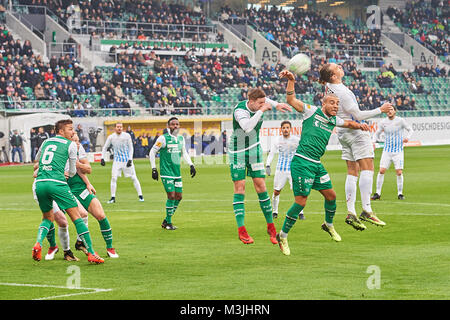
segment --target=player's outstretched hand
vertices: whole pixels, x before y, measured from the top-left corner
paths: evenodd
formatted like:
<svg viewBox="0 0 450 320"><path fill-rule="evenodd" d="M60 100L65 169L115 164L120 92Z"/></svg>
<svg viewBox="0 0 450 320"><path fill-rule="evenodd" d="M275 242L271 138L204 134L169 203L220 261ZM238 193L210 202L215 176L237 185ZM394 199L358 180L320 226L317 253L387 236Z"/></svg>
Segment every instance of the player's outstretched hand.
<svg viewBox="0 0 450 320"><path fill-rule="evenodd" d="M271 175L271 167L270 166L266 166L266 175L269 176Z"/></svg>
<svg viewBox="0 0 450 320"><path fill-rule="evenodd" d="M191 165L190 167L190 171L191 177L192 179L196 174L196 170L194 166L195 165Z"/></svg>
<svg viewBox="0 0 450 320"><path fill-rule="evenodd" d="M88 187L87 185L87 190L88 190L90 194L94 194L95 196L96 192L95 188L91 185L89 185Z"/></svg>
<svg viewBox="0 0 450 320"><path fill-rule="evenodd" d="M132 163L132 160L128 160L126 167L127 165L127 167L131 167Z"/></svg>
<svg viewBox="0 0 450 320"><path fill-rule="evenodd" d="M101 159L101 165L104 166L105 166L105 160L103 159Z"/></svg>
<svg viewBox="0 0 450 320"><path fill-rule="evenodd" d="M387 113L393 109L393 107L391 103L389 102L387 102L383 104L380 108L381 112L383 113Z"/></svg>
<svg viewBox="0 0 450 320"><path fill-rule="evenodd" d="M360 125L360 130L365 131L370 131L370 128L367 124L363 123L361 124Z"/></svg>
<svg viewBox="0 0 450 320"><path fill-rule="evenodd" d="M295 81L295 77L293 73L287 70L284 70L280 72L279 76L281 79L285 78L291 81Z"/></svg>
<svg viewBox="0 0 450 320"><path fill-rule="evenodd" d="M284 112L291 112L292 110L292 109L288 104L284 103L280 103L276 105L276 109L279 111Z"/></svg>
<svg viewBox="0 0 450 320"><path fill-rule="evenodd" d="M156 168L153 168L152 171L152 177L153 179L158 181L158 172Z"/></svg>

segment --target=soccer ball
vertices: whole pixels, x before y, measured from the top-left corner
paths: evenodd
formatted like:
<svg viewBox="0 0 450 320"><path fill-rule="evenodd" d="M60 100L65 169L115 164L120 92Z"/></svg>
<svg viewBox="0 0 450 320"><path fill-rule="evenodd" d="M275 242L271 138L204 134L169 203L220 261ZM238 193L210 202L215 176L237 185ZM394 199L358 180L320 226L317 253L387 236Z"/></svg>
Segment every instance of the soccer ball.
<svg viewBox="0 0 450 320"><path fill-rule="evenodd" d="M299 76L303 75L304 74L310 70L311 65L311 61L310 57L304 54L300 53L291 58L287 64L288 70Z"/></svg>

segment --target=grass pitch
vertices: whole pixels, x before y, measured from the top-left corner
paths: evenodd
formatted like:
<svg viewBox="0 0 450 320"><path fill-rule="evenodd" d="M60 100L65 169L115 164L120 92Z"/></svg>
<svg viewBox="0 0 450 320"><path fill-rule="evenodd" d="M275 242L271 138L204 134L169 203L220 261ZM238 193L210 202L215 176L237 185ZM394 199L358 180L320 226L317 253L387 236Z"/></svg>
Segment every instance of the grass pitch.
<svg viewBox="0 0 450 320"><path fill-rule="evenodd" d="M85 255L75 252L82 261L75 263L65 262L60 251L54 261L35 262L30 255L42 216L31 194L32 170L30 166L0 167L0 244L0 299L165 299L169 300L200 299L214 300L281 299L449 299L450 266L449 226L450 218L449 175L450 169L450 148L446 146L409 148L405 149L405 201L397 200L395 172L392 167L386 174L381 201L371 203L374 210L388 225L383 228L367 224L368 230L359 232L344 223L346 212L344 188L346 169L339 152L327 152L322 160L331 177L339 201L334 225L342 237L342 243L336 243L319 228L324 218L322 196L313 190L305 210L306 220L297 222L289 235L291 257L283 256L277 246L270 243L266 230L266 226L251 180L247 181L246 204L246 227L256 242L250 246L239 242L232 206L233 187L227 164L197 164L197 177L190 179L187 165L183 167L183 199L173 219L174 224L180 228L175 231L163 230L160 225L165 216L165 195L161 181L152 180L148 160L135 160L136 169L146 200L140 203L130 179L119 178L116 203L108 206L111 163L104 167L94 163L90 178L103 205L112 227L115 247L121 258L112 260L106 257L105 246L96 220L90 215L89 226L95 250L106 259L105 265L88 265ZM278 231L281 227L285 213L294 199L288 186L281 193L280 214L275 223ZM71 248L76 241L75 228L70 221ZM267 178L268 191L272 192L273 180L273 176ZM378 170L381 149L376 151L375 166ZM358 194L357 211L361 208ZM44 241L44 254L49 246ZM66 287L75 284L80 286L73 288Z"/></svg>

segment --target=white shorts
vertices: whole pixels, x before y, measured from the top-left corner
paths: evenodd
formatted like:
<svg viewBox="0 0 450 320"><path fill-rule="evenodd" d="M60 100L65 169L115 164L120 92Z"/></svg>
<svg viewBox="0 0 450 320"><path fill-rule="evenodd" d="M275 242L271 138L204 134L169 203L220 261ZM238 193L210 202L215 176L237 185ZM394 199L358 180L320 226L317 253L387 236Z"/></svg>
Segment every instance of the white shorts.
<svg viewBox="0 0 450 320"><path fill-rule="evenodd" d="M278 191L282 190L284 187L287 181L289 182L291 190L292 188L292 181L291 172L289 171L278 171L278 169L275 173L274 180L274 189Z"/></svg>
<svg viewBox="0 0 450 320"><path fill-rule="evenodd" d="M134 164L133 164L129 167L125 166L127 165L127 162L119 162L113 161L112 170L112 176L115 177L121 177L122 175L122 170L123 172L125 177L133 177L135 174L136 176L135 169Z"/></svg>
<svg viewBox="0 0 450 320"><path fill-rule="evenodd" d="M392 161L394 164L394 168L397 170L403 169L404 163L404 152L397 152L395 153L383 151L382 154L380 162L380 168L390 169L389 168Z"/></svg>
<svg viewBox="0 0 450 320"><path fill-rule="evenodd" d="M363 159L370 158L374 158L374 154L373 145L369 132L362 131L358 130L352 130L353 132L346 131L341 131L338 135L339 141L342 146L342 159L350 161L357 161Z"/></svg>

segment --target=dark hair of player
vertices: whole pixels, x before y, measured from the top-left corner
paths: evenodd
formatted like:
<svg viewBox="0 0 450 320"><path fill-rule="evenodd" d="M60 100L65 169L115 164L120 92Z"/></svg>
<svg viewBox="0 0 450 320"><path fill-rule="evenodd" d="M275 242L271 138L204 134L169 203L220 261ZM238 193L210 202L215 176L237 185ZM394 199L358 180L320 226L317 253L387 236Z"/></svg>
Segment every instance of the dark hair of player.
<svg viewBox="0 0 450 320"><path fill-rule="evenodd" d="M65 120L60 120L55 123L55 132L59 133L59 131L63 129L65 125L71 124L74 122L70 119L63 119Z"/></svg>
<svg viewBox="0 0 450 320"><path fill-rule="evenodd" d="M248 95L248 99L254 101L260 98L265 98L266 96L265 92L261 89L257 88L252 88L254 89L249 90Z"/></svg>
<svg viewBox="0 0 450 320"><path fill-rule="evenodd" d="M178 118L176 117L172 117L168 120L167 124L169 125L172 120L178 120Z"/></svg>
<svg viewBox="0 0 450 320"><path fill-rule="evenodd" d="M290 121L286 120L281 123L281 127L282 127L286 124L290 124L289 125L292 129L292 125Z"/></svg>
<svg viewBox="0 0 450 320"><path fill-rule="evenodd" d="M327 63L321 67L319 71L320 75L319 82L320 83L323 85L324 85L331 82L331 78L334 74L332 70L330 68L331 64Z"/></svg>

